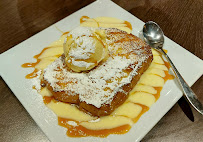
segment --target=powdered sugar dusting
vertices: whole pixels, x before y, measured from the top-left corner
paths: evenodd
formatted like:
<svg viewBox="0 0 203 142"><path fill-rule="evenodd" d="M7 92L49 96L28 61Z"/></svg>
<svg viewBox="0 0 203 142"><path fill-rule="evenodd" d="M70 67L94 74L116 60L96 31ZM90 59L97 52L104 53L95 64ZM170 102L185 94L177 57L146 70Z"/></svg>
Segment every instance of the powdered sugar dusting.
<svg viewBox="0 0 203 142"><path fill-rule="evenodd" d="M69 56L73 57L75 59L88 59L92 53L95 53L95 43L93 42L93 38L91 37L85 36L81 36L83 37L78 37L75 39L74 39L76 46L76 48L71 48L69 52Z"/></svg>
<svg viewBox="0 0 203 142"><path fill-rule="evenodd" d="M90 58L91 55L95 53L95 47L96 49L94 38L92 37L93 35L94 30L92 28L84 27L78 27L74 29L68 34L68 36L72 36L72 40L73 40L72 44L69 46L71 47L70 50L66 50L68 51L68 63L72 63L75 66L81 67L85 67L87 68L94 64L90 63L89 63L85 61L81 61L81 60L85 60ZM65 48L69 48L70 47L65 47ZM64 45L66 46L66 44Z"/></svg>
<svg viewBox="0 0 203 142"><path fill-rule="evenodd" d="M74 121L68 121L67 123L70 125L76 127L74 126L78 126L76 122Z"/></svg>
<svg viewBox="0 0 203 142"><path fill-rule="evenodd" d="M41 81L40 77L42 73L42 70L38 70L40 71L36 72L37 77L36 75L36 77L32 79L32 83L35 88L38 92L41 90L41 83L40 85Z"/></svg>
<svg viewBox="0 0 203 142"><path fill-rule="evenodd" d="M88 121L89 122L93 122L91 123L98 122L100 121L100 118L97 119Z"/></svg>
<svg viewBox="0 0 203 142"><path fill-rule="evenodd" d="M84 27L80 27L80 26L76 28L71 31L68 35L73 35L71 36L75 39L78 37L82 37L83 35L90 36L92 35L91 28Z"/></svg>
<svg viewBox="0 0 203 142"><path fill-rule="evenodd" d="M76 47L75 48L71 48L69 52L69 55L75 58L76 59L88 59L88 58L91 54L95 52L95 44L93 38L90 36L93 36L93 32L94 32L91 28L83 27L78 27L76 28L69 33L68 35L72 35L72 36L74 43L71 43L76 45Z"/></svg>
<svg viewBox="0 0 203 142"><path fill-rule="evenodd" d="M78 73L67 70L65 64L64 60L64 56L62 56L56 60L51 64L44 70L44 78L50 85L54 91L65 91L68 95L72 95L79 94L80 101L84 101L88 104L91 104L98 108L100 108L102 104L107 104L111 102L117 92L125 92L121 89L123 85L131 83L132 77L136 75L139 67L145 62L149 55L142 53L146 50L140 50L143 46L147 46L143 42L131 35L127 35L126 33L117 29L106 29L106 32L108 41L106 41L109 46L108 48L110 56L106 61L98 66L94 69L87 73L84 72ZM120 40L124 39L126 35L133 39L131 40L120 42ZM117 54L118 48L122 48L122 52ZM128 73L124 71L129 68L133 70ZM61 83L66 84L62 86L57 84ZM111 34L116 32L121 34ZM74 32L74 38L76 36Z"/></svg>
<svg viewBox="0 0 203 142"><path fill-rule="evenodd" d="M84 67L88 68L92 65L94 65L94 63L90 63L83 61L75 61L73 58L72 60L72 64L79 67Z"/></svg>

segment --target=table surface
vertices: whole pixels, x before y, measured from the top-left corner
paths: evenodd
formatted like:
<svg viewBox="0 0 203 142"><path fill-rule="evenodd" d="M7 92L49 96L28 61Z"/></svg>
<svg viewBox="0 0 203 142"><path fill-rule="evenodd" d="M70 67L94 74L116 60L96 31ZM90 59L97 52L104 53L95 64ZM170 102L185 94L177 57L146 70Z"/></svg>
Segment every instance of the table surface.
<svg viewBox="0 0 203 142"><path fill-rule="evenodd" d="M150 20L157 22L162 28L166 36L174 41L203 60L203 1L201 0L134 0L115 0L113 1L143 21L146 22ZM92 2L94 0L86 0L84 1L76 0L0 0L0 54L35 34L76 11ZM45 135L33 120L2 79L0 77L0 141L11 142L18 142L28 141L32 142L49 141ZM142 141L151 141L155 142L160 141L203 141L203 117L193 109L192 109L195 118L195 122L191 122L183 113L178 104L175 104L174 106L143 139ZM203 76L192 86L193 90L203 103Z"/></svg>

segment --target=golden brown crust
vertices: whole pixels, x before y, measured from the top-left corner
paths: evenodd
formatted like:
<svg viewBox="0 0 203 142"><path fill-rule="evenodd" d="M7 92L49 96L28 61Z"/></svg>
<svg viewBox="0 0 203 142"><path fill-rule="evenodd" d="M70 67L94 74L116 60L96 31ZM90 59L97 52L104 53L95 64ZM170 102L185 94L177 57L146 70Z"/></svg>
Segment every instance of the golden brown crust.
<svg viewBox="0 0 203 142"><path fill-rule="evenodd" d="M79 95L78 94L72 95L68 95L65 91L57 92L53 90L53 89L47 81L45 81L45 84L48 84L46 86L49 91L51 92L55 99L60 101L74 104L79 104Z"/></svg>

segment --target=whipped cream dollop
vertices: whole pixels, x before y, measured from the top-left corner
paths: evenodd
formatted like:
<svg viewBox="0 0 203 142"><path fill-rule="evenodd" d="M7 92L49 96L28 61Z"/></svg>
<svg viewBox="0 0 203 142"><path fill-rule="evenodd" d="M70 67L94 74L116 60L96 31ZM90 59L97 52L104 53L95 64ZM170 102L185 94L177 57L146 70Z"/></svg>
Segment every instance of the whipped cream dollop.
<svg viewBox="0 0 203 142"><path fill-rule="evenodd" d="M104 41L105 37L105 31L101 29L99 29L95 30L94 28L84 27L78 27L74 29L68 34L68 35L65 41L64 46L65 61L68 67L69 68L74 71L77 72L85 71L90 70L96 66L103 60L105 59L108 53L106 52L108 51L106 46L105 45Z"/></svg>

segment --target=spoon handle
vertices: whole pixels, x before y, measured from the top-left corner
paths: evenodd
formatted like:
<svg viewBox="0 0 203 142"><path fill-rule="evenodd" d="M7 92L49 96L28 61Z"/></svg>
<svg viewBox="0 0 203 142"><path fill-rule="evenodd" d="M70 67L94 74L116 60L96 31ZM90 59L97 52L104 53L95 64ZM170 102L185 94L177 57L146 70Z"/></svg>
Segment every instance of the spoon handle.
<svg viewBox="0 0 203 142"><path fill-rule="evenodd" d="M195 94L185 81L182 77L180 73L178 71L175 66L172 62L168 55L167 55L163 49L160 49L160 50L164 55L171 65L174 72L175 72L176 76L177 77L180 84L186 97L194 108L200 113L203 115L203 107L200 101L198 100L196 95Z"/></svg>

